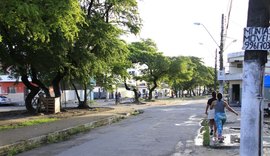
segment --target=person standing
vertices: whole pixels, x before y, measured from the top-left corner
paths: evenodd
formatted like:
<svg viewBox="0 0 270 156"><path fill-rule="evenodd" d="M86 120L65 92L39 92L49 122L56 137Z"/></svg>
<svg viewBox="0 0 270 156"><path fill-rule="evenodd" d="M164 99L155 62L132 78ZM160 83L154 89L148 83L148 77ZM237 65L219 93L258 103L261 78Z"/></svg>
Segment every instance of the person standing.
<svg viewBox="0 0 270 156"><path fill-rule="evenodd" d="M118 103L122 102L121 101L121 94L122 93L118 92Z"/></svg>
<svg viewBox="0 0 270 156"><path fill-rule="evenodd" d="M216 96L216 92L214 92L216 91L212 92L212 98L210 98L207 102L205 113L207 116L209 121L210 131L210 135L212 135L216 133L216 125L214 119L215 114L215 110L212 108L210 108L211 105L213 101L217 100Z"/></svg>
<svg viewBox="0 0 270 156"><path fill-rule="evenodd" d="M215 117L214 119L216 123L218 136L218 141L222 142L224 139L223 135L222 137L223 126L226 121L227 117L226 116L225 108L233 113L238 116L238 114L235 110L230 107L226 101L222 100L222 95L223 94L219 93L217 95L217 100L212 102L211 107L209 108L214 108L215 112Z"/></svg>

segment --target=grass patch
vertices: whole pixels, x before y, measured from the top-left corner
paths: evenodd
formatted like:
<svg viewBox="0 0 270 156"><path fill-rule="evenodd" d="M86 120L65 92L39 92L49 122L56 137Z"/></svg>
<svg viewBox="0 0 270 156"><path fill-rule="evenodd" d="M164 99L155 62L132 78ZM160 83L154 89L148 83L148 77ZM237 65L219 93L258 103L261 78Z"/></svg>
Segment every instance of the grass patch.
<svg viewBox="0 0 270 156"><path fill-rule="evenodd" d="M29 126L41 124L51 122L53 122L60 119L54 118L42 118L40 119L36 119L27 121L20 123L8 125L4 125L0 126L0 131L4 131L6 130L19 128Z"/></svg>
<svg viewBox="0 0 270 156"><path fill-rule="evenodd" d="M203 146L209 146L210 144L210 136L209 129L208 120L206 119L204 119L201 124L203 127Z"/></svg>

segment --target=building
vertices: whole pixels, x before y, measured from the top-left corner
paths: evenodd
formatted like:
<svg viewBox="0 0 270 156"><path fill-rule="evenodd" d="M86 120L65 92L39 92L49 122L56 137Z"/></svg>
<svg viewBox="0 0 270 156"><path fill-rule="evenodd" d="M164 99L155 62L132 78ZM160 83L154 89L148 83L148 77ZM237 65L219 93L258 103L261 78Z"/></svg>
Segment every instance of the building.
<svg viewBox="0 0 270 156"><path fill-rule="evenodd" d="M0 95L4 95L10 98L14 102L23 104L24 100L28 93L28 90L21 80L19 78L18 80L13 78L8 75L0 75ZM93 80L89 80L93 86L93 90L88 90L90 93L88 97L90 100L99 99L115 99L115 92L120 92L122 98L134 98L134 92L126 89L123 82L119 82L119 84L114 86L114 90L110 92L100 86L96 86L96 82ZM134 67L127 70L131 77L126 82L130 88L136 87L141 94L141 98L145 96L149 93L147 83L148 82L139 80L137 81L133 79L133 76L141 76L143 70L147 68L147 65L134 64ZM71 101L78 101L76 93L73 87L68 87L66 83L61 83L61 103L67 103ZM152 96L158 96L160 97L169 96L170 91L170 87L166 84L163 83L160 87L155 89ZM84 90L78 84L78 93L82 101L84 97ZM52 92L51 96L54 96Z"/></svg>
<svg viewBox="0 0 270 156"><path fill-rule="evenodd" d="M27 89L26 87L20 79L18 79L18 80L8 75L0 75L0 95L4 95L11 99L12 99L13 103L14 102L22 101L27 93Z"/></svg>
<svg viewBox="0 0 270 156"><path fill-rule="evenodd" d="M143 70L148 68L146 64L140 65L138 62L137 64L133 64L133 68L130 68L127 70L130 75L131 75L131 79L127 80L127 84L130 86L135 86L141 94L141 97L143 97L147 96L149 92L148 87L148 85L146 81L141 81L139 80L137 81L133 79L133 76L142 76L143 73L142 72ZM158 87L157 87L153 93L153 97L157 96L162 97L171 95L170 94L170 86L167 84L163 83ZM132 92L132 97L134 96Z"/></svg>
<svg viewBox="0 0 270 156"><path fill-rule="evenodd" d="M227 71L225 73L224 78L223 76L224 81L228 83L229 87L228 86L229 103L232 104L241 104L242 92L243 68L244 57L244 53L243 51L241 52L229 53L227 57L227 62L229 66ZM265 81L270 74L270 59L268 56L268 61L265 66ZM268 97L268 94L267 94L268 92L265 92L267 95L265 95L265 97ZM267 83L269 82L265 82L265 88ZM269 97L270 97L270 93L269 92Z"/></svg>

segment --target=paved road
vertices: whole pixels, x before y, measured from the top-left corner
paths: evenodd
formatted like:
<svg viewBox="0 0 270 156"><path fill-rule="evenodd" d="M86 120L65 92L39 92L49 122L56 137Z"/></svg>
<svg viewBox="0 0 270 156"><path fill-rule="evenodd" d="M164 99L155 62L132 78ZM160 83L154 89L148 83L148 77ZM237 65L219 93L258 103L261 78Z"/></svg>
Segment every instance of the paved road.
<svg viewBox="0 0 270 156"><path fill-rule="evenodd" d="M144 113L138 116L135 116L112 125L102 127L94 130L86 134L82 134L75 137L68 141L50 145L39 148L20 154L20 156L38 155L43 156L50 156L54 155L63 156L138 156L167 156L178 155L194 153L194 139L200 127L199 123L204 116L205 104L200 101L196 104L190 104L195 102L194 101L189 104L183 105L168 106L147 108Z"/></svg>

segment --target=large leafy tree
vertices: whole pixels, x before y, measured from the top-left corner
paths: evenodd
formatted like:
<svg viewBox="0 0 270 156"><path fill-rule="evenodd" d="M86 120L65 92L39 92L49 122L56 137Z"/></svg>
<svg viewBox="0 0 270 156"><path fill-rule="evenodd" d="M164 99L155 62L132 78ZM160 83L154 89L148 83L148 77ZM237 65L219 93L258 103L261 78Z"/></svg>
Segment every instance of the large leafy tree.
<svg viewBox="0 0 270 156"><path fill-rule="evenodd" d="M118 38L121 33L123 33L122 28L126 28L133 33L138 33L140 26L140 21L137 10L137 4L135 0L121 1L110 0L104 1L87 0L81 1L72 0L66 1L32 1L12 0L3 2L0 7L0 21L1 51L0 58L3 66L13 70L13 73L21 75L24 83L31 91L26 98L26 106L29 111L34 112L35 110L31 104L32 99L40 89L44 90L47 96L50 96L48 86L53 86L55 96L61 96L59 85L64 76L69 75L70 80L79 79L85 90L90 77L99 73L105 73L113 70L109 69L117 59L121 59L125 50L124 42ZM32 84L27 80L30 75L32 79Z"/></svg>
<svg viewBox="0 0 270 156"><path fill-rule="evenodd" d="M35 110L31 104L32 99L42 87L48 96L48 88L45 83L54 85L55 96L59 96L60 92L59 87L59 83L65 72L65 61L67 53L68 45L73 42L78 35L79 29L77 25L83 23L84 19L78 1L72 0L66 1L62 0L56 1L52 0L42 1L9 0L1 1L0 12L0 34L1 38L0 49L1 51L0 58L3 68L9 68L15 74L22 76L23 83L31 90L26 99L26 109L33 113ZM32 84L28 80L29 75L32 79ZM42 83L41 78L47 81Z"/></svg>
<svg viewBox="0 0 270 156"><path fill-rule="evenodd" d="M134 0L128 0L124 1L120 0L107 0L103 1L89 0L80 1L85 14L86 24L82 26L78 39L72 48L70 60L71 66L69 76L70 81L76 81L82 85L85 91L83 102L79 102L79 107L83 108L88 107L87 102L87 96L86 92L90 77L91 78L95 78L98 84L108 90L112 90L112 86L120 81L121 76L126 75L126 66L130 63L127 59L128 50L125 42L120 39L120 35L124 33L129 32L136 34L138 33L141 25L137 7L137 2ZM80 101L79 95L78 100Z"/></svg>
<svg viewBox="0 0 270 156"><path fill-rule="evenodd" d="M130 57L133 63L138 63L141 65L146 65L147 67L148 68L142 70L142 76L137 77L138 80L143 80L147 82L148 84L149 93L148 100L151 100L153 91L158 87L158 83L166 76L169 70L170 64L171 63L168 57L164 56L160 51L159 53L156 44L150 39L145 39L147 40L143 40L140 42L135 42L131 43L129 48L131 52L131 53Z"/></svg>
<svg viewBox="0 0 270 156"><path fill-rule="evenodd" d="M172 96L176 95L177 98L178 96L177 92L178 93L180 94L183 89L182 83L191 80L194 73L194 69L195 65L194 62L193 64L190 58L185 56L179 56L177 57L172 57L170 58L172 63L171 62L167 78L168 81L167 81L170 85L174 93Z"/></svg>
<svg viewBox="0 0 270 156"><path fill-rule="evenodd" d="M195 66L194 67L194 72L190 81L186 81L182 83L184 90L188 90L191 96L192 93L194 97L196 94L194 90L197 87L208 86L212 84L214 84L214 80L213 73L208 69L210 68L206 67L201 59L201 58L196 57L192 56L190 56L190 58L192 62Z"/></svg>

